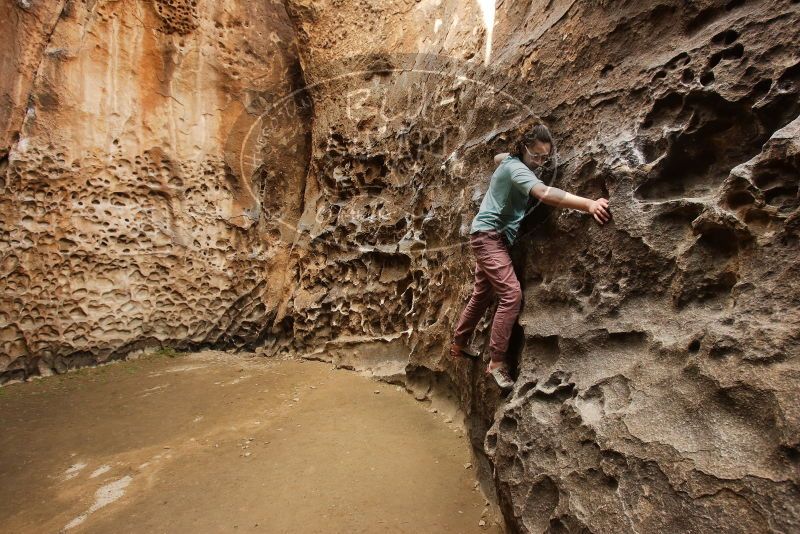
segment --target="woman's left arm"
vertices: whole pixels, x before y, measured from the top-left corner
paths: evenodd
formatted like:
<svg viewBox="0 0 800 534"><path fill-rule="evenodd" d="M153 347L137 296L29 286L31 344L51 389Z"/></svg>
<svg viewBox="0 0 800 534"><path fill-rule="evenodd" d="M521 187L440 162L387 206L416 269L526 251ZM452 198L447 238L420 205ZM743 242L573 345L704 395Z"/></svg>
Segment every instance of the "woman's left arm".
<svg viewBox="0 0 800 534"><path fill-rule="evenodd" d="M506 152L507 153L501 153L494 156L494 159L495 165L499 165L504 159L510 155L510 154Z"/></svg>

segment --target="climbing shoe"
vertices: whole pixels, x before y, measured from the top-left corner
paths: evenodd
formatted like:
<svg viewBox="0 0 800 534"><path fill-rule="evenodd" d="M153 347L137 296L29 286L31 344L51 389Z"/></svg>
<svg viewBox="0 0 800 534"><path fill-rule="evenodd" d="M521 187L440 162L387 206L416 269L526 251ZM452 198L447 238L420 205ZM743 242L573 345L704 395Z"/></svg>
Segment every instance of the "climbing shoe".
<svg viewBox="0 0 800 534"><path fill-rule="evenodd" d="M503 390L510 389L514 386L514 381L510 375L507 365L503 364L490 370L488 364L485 372L493 377L498 386Z"/></svg>
<svg viewBox="0 0 800 534"><path fill-rule="evenodd" d="M468 346L461 347L455 344L451 344L450 351L451 356L456 357L460 355L461 356L474 360L478 360L481 354L473 350Z"/></svg>

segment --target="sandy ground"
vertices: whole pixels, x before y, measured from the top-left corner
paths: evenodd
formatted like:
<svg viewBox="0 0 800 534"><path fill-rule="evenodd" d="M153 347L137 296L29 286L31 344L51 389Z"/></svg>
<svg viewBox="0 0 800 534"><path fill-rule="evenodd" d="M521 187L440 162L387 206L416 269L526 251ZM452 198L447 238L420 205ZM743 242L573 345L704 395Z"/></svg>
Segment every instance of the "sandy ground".
<svg viewBox="0 0 800 534"><path fill-rule="evenodd" d="M476 486L467 443L462 432L397 386L381 383L322 362L248 357L212 351L193 354L156 354L0 388L0 530L13 533L80 532L136 533L275 532L498 532Z"/></svg>

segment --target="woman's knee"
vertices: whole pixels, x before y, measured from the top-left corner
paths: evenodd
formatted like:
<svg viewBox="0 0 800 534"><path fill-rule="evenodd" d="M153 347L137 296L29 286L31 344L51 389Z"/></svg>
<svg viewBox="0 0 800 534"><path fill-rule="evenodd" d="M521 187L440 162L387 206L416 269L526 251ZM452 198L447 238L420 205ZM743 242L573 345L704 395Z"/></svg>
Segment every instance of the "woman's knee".
<svg viewBox="0 0 800 534"><path fill-rule="evenodd" d="M471 298L477 301L481 301L490 300L493 296L493 290L491 286L486 287L485 285L476 286L475 285L472 290Z"/></svg>
<svg viewBox="0 0 800 534"><path fill-rule="evenodd" d="M503 289L501 296L501 300L510 304L516 305L522 302L522 292L519 283L515 283L510 285Z"/></svg>

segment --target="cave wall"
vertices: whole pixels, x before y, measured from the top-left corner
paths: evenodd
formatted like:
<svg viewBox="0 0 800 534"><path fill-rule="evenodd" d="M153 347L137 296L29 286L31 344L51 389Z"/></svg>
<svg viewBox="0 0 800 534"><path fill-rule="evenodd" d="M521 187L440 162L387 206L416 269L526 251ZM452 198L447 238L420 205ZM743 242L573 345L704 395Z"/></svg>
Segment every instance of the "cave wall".
<svg viewBox="0 0 800 534"><path fill-rule="evenodd" d="M486 15L474 2L293 0L285 4L198 2L176 12L154 2L72 2L48 14L11 4L17 33L34 30L35 40L14 42L41 65L3 63L4 124L3 261L4 376L17 376L103 360L147 343L245 345L273 354L285 350L404 380L419 396L451 394L460 402L470 426L480 471L492 478L510 530L524 532L787 532L800 529L798 359L798 190L800 107L799 6L795 1L498 1L488 62ZM492 171L491 156L506 149L516 128L544 118L557 138L560 164L545 180L576 194L608 197L614 221L599 228L587 214L538 206L522 228L512 256L526 296L510 352L519 378L512 394L504 400L476 366L446 358L452 328L470 293L474 266L466 235ZM487 346L491 312L476 332L475 346Z"/></svg>
<svg viewBox="0 0 800 534"><path fill-rule="evenodd" d="M663 532L667 531L786 532L798 529L798 426L800 422L798 395L798 185L800 58L791 43L798 39L798 5L790 2L719 2L646 6L632 3L605 13L584 5L564 19L561 44L556 35L538 41L538 57L559 58L570 48L574 61L539 62L531 71L535 79L551 80L550 87L572 87L572 94L556 94L543 116L554 125L566 159L562 187L587 195L609 196L614 221L611 227L598 229L585 215L559 212L532 222L518 265L525 280L525 304L519 321L525 333L519 347L519 377L513 400L501 407L485 444L498 469L497 480L508 514L522 531ZM589 35L569 30L587 19L593 21Z"/></svg>
<svg viewBox="0 0 800 534"><path fill-rule="evenodd" d="M303 65L316 105L311 169L304 207L312 255L301 293L320 296L293 301L295 344L309 338L317 353L357 367L379 369L351 344L368 341L366 354L410 353L405 378L419 396L453 393L464 406L482 468L493 477L509 529L522 532L789 532L800 527L798 480L800 405L798 401L798 146L800 66L797 48L800 9L795 2L498 2L490 62L483 63L487 34L477 5L459 2L358 3L345 10L335 1L292 2L289 6L300 32ZM512 256L526 296L511 350L519 379L507 400L468 362L450 362L446 355L452 328L470 293L473 261L465 236L492 169L490 156L506 148L515 126L532 114L545 119L556 135L561 161L550 183L580 195L609 198L614 222L599 228L587 214L539 206L524 225ZM488 345L489 313L476 334L476 346Z"/></svg>
<svg viewBox="0 0 800 534"><path fill-rule="evenodd" d="M2 169L1 222L0 373L4 381L118 358L135 348L166 345L178 347L229 345L263 338L279 313L288 248L279 245L285 227L275 222L275 216L296 217L305 173L310 109L297 102L296 120L275 130L284 138L296 141L278 150L246 141L260 135L255 125L264 101L303 85L293 27L282 4L237 1L203 2L177 0L24 2L4 0L1 7L12 32L2 39ZM277 206L270 190L279 181L282 201ZM241 146L261 146L244 155Z"/></svg>

